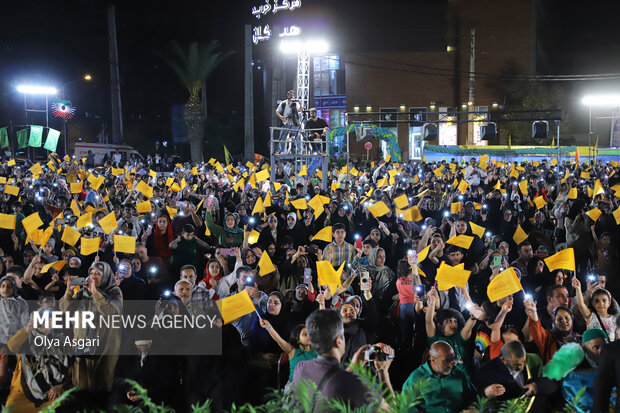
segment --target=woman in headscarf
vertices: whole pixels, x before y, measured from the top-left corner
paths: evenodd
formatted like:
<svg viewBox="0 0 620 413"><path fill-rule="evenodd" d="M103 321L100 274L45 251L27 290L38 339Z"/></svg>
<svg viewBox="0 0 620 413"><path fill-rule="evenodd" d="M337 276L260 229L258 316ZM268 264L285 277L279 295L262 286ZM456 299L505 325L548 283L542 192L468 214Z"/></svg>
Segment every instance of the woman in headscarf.
<svg viewBox="0 0 620 413"><path fill-rule="evenodd" d="M379 311L385 314L388 312L392 303L392 296L397 294L396 281L396 276L392 269L385 265L386 255L384 249L379 247L371 250L368 257L369 266L360 266L360 272L368 271L372 282L372 287L371 292L379 307Z"/></svg>
<svg viewBox="0 0 620 413"><path fill-rule="evenodd" d="M296 212L291 212L287 214L286 225L282 235L292 238L294 248L298 248L298 247L306 244L308 238L307 233L306 227L302 221L298 221Z"/></svg>
<svg viewBox="0 0 620 413"><path fill-rule="evenodd" d="M244 233L243 229L238 227L238 218L236 214L232 213L227 213L224 218L224 226L220 226L213 221L213 217L211 211L207 210L205 213L206 224L212 235L216 237L219 246L224 247L240 247L243 243Z"/></svg>
<svg viewBox="0 0 620 413"><path fill-rule="evenodd" d="M16 369L13 374L10 392L6 404L8 410L18 412L37 412L48 406L66 390L72 386L70 371L70 358L60 347L35 345L35 340L47 339L50 343L57 339L62 343L65 338L61 331L57 331L41 326L34 330L32 320L27 328L21 329L8 340L8 347L11 352L18 353Z"/></svg>
<svg viewBox="0 0 620 413"><path fill-rule="evenodd" d="M16 280L10 276L5 276L0 279L0 385L3 385L8 376L9 364L9 352L6 345L9 340L16 332L27 324L29 316L28 305L24 299L18 295Z"/></svg>
<svg viewBox="0 0 620 413"><path fill-rule="evenodd" d="M205 278L198 283L207 289L216 288L218 282L224 275L224 270L221 264L218 260L214 259L210 259L207 263L205 273L206 274Z"/></svg>
<svg viewBox="0 0 620 413"><path fill-rule="evenodd" d="M73 373L73 382L81 389L92 391L110 391L112 387L115 367L118 357L121 342L120 329L83 329L75 327L74 332L74 338L79 339L98 338L98 348L88 347L84 349L84 354L77 356ZM122 293L109 265L102 261L95 261L90 267L86 285L77 292L68 283L66 292L59 304L60 311L72 311L85 310L94 312L96 319L100 315L116 315L121 313L122 307Z"/></svg>
<svg viewBox="0 0 620 413"><path fill-rule="evenodd" d="M160 257L166 264L170 264L172 253L172 251L168 245L173 241L174 236L171 224L167 216L162 215L157 220L155 229L148 237L146 241L147 248L151 253L151 255Z"/></svg>
<svg viewBox="0 0 620 413"><path fill-rule="evenodd" d="M343 364L349 362L357 350L362 346L366 344L375 342L375 333L377 321L377 316L376 307L371 293L367 291L364 294L365 302L358 305L352 300L348 300L340 306L339 310L343 320L345 341L345 351L341 361ZM364 305L366 313L366 318L360 318L361 308Z"/></svg>

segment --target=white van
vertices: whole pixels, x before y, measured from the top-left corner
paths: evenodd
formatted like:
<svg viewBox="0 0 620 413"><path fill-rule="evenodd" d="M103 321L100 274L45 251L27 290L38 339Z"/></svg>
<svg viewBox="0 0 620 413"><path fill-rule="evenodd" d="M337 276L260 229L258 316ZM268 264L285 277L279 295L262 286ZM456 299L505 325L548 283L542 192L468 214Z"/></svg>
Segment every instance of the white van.
<svg viewBox="0 0 620 413"><path fill-rule="evenodd" d="M108 159L111 159L113 152L118 151L121 155L123 163L133 154L138 158L142 160L144 159L135 148L127 145L109 144L79 142L75 144L74 151L74 155L76 159L86 158L88 154L88 151L92 151L95 156L94 163L98 166L104 164L103 160L106 154L108 155Z"/></svg>

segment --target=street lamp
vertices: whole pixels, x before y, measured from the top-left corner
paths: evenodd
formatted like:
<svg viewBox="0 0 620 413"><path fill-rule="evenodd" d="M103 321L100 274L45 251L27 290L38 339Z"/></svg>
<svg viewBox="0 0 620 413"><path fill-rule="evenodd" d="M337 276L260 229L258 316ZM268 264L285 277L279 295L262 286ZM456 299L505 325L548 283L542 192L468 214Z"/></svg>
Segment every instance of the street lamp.
<svg viewBox="0 0 620 413"><path fill-rule="evenodd" d="M61 88L62 92L62 98L64 101L65 97L65 87L69 85L70 84L81 81L89 81L93 80L91 74L86 73L83 77L69 81L64 83ZM68 155L67 140L67 120L66 117L63 121L64 148L65 154Z"/></svg>
<svg viewBox="0 0 620 413"><path fill-rule="evenodd" d="M597 95L587 95L582 98L582 104L589 106L589 153L592 145L593 136L592 123L592 106L601 107L616 107L620 106L620 94L599 94ZM590 152L589 154L590 158L591 156Z"/></svg>

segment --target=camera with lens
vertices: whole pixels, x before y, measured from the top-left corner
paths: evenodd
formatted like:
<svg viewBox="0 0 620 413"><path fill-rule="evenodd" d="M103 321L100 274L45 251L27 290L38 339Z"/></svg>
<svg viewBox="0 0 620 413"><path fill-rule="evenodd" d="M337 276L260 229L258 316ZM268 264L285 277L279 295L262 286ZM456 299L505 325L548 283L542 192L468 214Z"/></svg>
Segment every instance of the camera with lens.
<svg viewBox="0 0 620 413"><path fill-rule="evenodd" d="M389 359L394 359L394 354L388 354L384 352L380 345L376 344L366 349L364 355L364 359L367 361L385 361Z"/></svg>

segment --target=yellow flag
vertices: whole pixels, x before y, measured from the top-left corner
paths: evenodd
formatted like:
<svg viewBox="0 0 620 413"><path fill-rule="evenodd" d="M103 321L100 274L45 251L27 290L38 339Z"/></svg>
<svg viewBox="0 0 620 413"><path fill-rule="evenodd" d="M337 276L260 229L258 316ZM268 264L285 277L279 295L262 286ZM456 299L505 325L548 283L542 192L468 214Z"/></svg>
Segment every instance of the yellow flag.
<svg viewBox="0 0 620 413"><path fill-rule="evenodd" d="M399 209L403 209L409 205L409 200L406 194L404 194L394 199L394 202L397 208Z"/></svg>
<svg viewBox="0 0 620 413"><path fill-rule="evenodd" d="M79 229L86 227L91 224L92 224L92 212L87 212L80 216L77 221L76 226Z"/></svg>
<svg viewBox="0 0 620 413"><path fill-rule="evenodd" d="M18 196L20 189L19 187L7 184L4 188L4 192L10 195L17 196Z"/></svg>
<svg viewBox="0 0 620 413"><path fill-rule="evenodd" d="M311 207L314 210L316 210L323 205L320 195L316 194L311 200L307 202L307 205Z"/></svg>
<svg viewBox="0 0 620 413"><path fill-rule="evenodd" d="M75 183L71 183L70 186L70 190L71 194L78 194L82 192L83 187L83 183L82 182L79 182Z"/></svg>
<svg viewBox="0 0 620 413"><path fill-rule="evenodd" d="M595 183L592 197L595 197L600 194L604 195L605 193L605 192L601 184L600 180L597 179Z"/></svg>
<svg viewBox="0 0 620 413"><path fill-rule="evenodd" d="M0 213L0 228L5 229L10 229L14 230L16 226L16 215L4 214Z"/></svg>
<svg viewBox="0 0 620 413"><path fill-rule="evenodd" d="M114 237L114 251L124 253L130 254L134 254L135 250L136 238L132 236L127 236L115 234Z"/></svg>
<svg viewBox="0 0 620 413"><path fill-rule="evenodd" d="M620 184L616 184L609 188L613 191L614 191L614 196L618 198L620 198Z"/></svg>
<svg viewBox="0 0 620 413"><path fill-rule="evenodd" d="M92 188L96 191L98 190L105 180L104 176L95 177L95 176L91 174L88 178L88 180L90 183Z"/></svg>
<svg viewBox="0 0 620 413"><path fill-rule="evenodd" d="M455 235L446 241L446 244L451 244L460 247L460 248L469 249L474 239L474 237L466 235Z"/></svg>
<svg viewBox="0 0 620 413"><path fill-rule="evenodd" d="M368 206L368 209L374 217L378 218L384 215L390 211L390 210L387 206L383 201L380 201L372 205Z"/></svg>
<svg viewBox="0 0 620 413"><path fill-rule="evenodd" d="M510 295L514 294L524 289L523 288L513 267L509 267L491 280L487 288L487 294L491 302L495 302Z"/></svg>
<svg viewBox="0 0 620 413"><path fill-rule="evenodd" d="M580 174L580 178L585 179L589 179L590 177L590 173L588 172L581 172Z"/></svg>
<svg viewBox="0 0 620 413"><path fill-rule="evenodd" d="M547 205L547 202L545 201L543 196L538 196L533 199L533 201L536 206L536 207L538 210L542 208L546 205Z"/></svg>
<svg viewBox="0 0 620 413"><path fill-rule="evenodd" d="M276 269L271 260L268 253L264 250L257 264L259 268L259 274L261 277L276 271Z"/></svg>
<svg viewBox="0 0 620 413"><path fill-rule="evenodd" d="M166 209L171 220L176 214L177 214L178 210L174 208L170 207L167 205L166 204Z"/></svg>
<svg viewBox="0 0 620 413"><path fill-rule="evenodd" d="M65 265L67 261L65 260L62 260L50 263L49 263L43 266L40 272L42 273L46 273L48 272L50 268L54 268L55 270L59 272Z"/></svg>
<svg viewBox="0 0 620 413"><path fill-rule="evenodd" d="M152 210L152 206L150 201L148 200L144 202L140 202L136 204L136 208L138 213L144 213L151 212Z"/></svg>
<svg viewBox="0 0 620 413"><path fill-rule="evenodd" d="M249 235L248 238L248 242L251 246L251 244L256 244L259 238L260 234L258 231L254 230L252 230Z"/></svg>
<svg viewBox="0 0 620 413"><path fill-rule="evenodd" d="M100 238L98 237L94 237L96 238L81 238L81 245L80 254L84 256L90 255L98 251L100 243Z"/></svg>
<svg viewBox="0 0 620 413"><path fill-rule="evenodd" d="M318 240L325 241L329 243L333 242L332 241L332 226L328 226L323 228L313 236L312 241Z"/></svg>
<svg viewBox="0 0 620 413"><path fill-rule="evenodd" d="M239 293L230 296L216 301L217 306L222 316L225 325L230 323L246 315L256 311L256 309L247 291L244 290Z"/></svg>
<svg viewBox="0 0 620 413"><path fill-rule="evenodd" d="M575 263L574 250L573 248L567 248L551 256L543 259L550 271L553 271L557 269L561 269L573 271L576 271Z"/></svg>
<svg viewBox="0 0 620 413"><path fill-rule="evenodd" d="M53 234L53 227L49 226L51 227L46 228L41 237L39 241L39 246L40 244L41 248L45 246Z"/></svg>
<svg viewBox="0 0 620 413"><path fill-rule="evenodd" d="M43 223L39 216L38 212L35 212L22 220L21 222L27 234L30 234L41 226L43 225Z"/></svg>
<svg viewBox="0 0 620 413"><path fill-rule="evenodd" d="M465 288L470 275L471 271L464 270L464 264L460 264L456 266L451 266L442 261L438 270L435 278L438 283L438 290L446 290L455 286Z"/></svg>
<svg viewBox="0 0 620 413"><path fill-rule="evenodd" d="M118 224L113 211L107 215L99 220L99 224L106 234L109 234L114 230L118 228Z"/></svg>
<svg viewBox="0 0 620 413"><path fill-rule="evenodd" d="M258 183L259 182L269 179L270 175L269 176L269 172L267 169L263 169L255 174L255 179Z"/></svg>
<svg viewBox="0 0 620 413"><path fill-rule="evenodd" d="M298 176L307 176L308 172L307 171L307 166L305 165L304 164L297 175Z"/></svg>
<svg viewBox="0 0 620 413"><path fill-rule="evenodd" d="M263 203L263 201L261 197L258 197L255 204L253 209L251 215L265 211L265 207Z"/></svg>
<svg viewBox="0 0 620 413"><path fill-rule="evenodd" d="M528 192L528 181L525 179L524 179L520 181L518 185L520 190L523 195L527 196Z"/></svg>
<svg viewBox="0 0 620 413"><path fill-rule="evenodd" d="M585 213L587 216L595 222L598 220L602 213L598 208L594 208Z"/></svg>
<svg viewBox="0 0 620 413"><path fill-rule="evenodd" d="M423 249L423 250L419 252L418 257L418 263L420 263L424 261L427 258L430 251L430 245L429 245Z"/></svg>
<svg viewBox="0 0 620 413"><path fill-rule="evenodd" d="M268 193L265 195L264 206L267 207L272 207L271 196L270 192L266 192Z"/></svg>
<svg viewBox="0 0 620 413"><path fill-rule="evenodd" d="M472 232L473 233L481 238L484 238L485 228L478 225L472 222L469 222Z"/></svg>
<svg viewBox="0 0 620 413"><path fill-rule="evenodd" d="M570 199L577 199L578 195L578 191L576 187L570 189L567 198Z"/></svg>
<svg viewBox="0 0 620 413"><path fill-rule="evenodd" d="M292 201L291 202L291 203L295 208L299 210L303 210L307 209L307 202L305 198L300 198Z"/></svg>
<svg viewBox="0 0 620 413"><path fill-rule="evenodd" d="M452 202L450 208L451 210L451 214L456 214L462 211L462 202Z"/></svg>
<svg viewBox="0 0 620 413"><path fill-rule="evenodd" d="M135 189L144 195L145 197L149 198L153 197L153 188L151 187L143 181L141 181L136 185Z"/></svg>
<svg viewBox="0 0 620 413"><path fill-rule="evenodd" d="M333 267L330 261L317 261L316 264L317 268L318 280L318 284L321 286L325 285L329 286L332 296L340 285L341 287L341 275L345 264L344 261L336 272Z"/></svg>
<svg viewBox="0 0 620 413"><path fill-rule="evenodd" d="M462 193L460 194L465 194L469 185L464 179L462 179L459 184L458 186L458 190Z"/></svg>
<svg viewBox="0 0 620 413"><path fill-rule="evenodd" d="M388 178L382 178L384 179L379 179L377 182L377 188L380 188L386 186L388 183Z"/></svg>
<svg viewBox="0 0 620 413"><path fill-rule="evenodd" d="M43 172L41 167L40 163L37 162L36 164L32 165L33 166L29 169L33 175L39 175Z"/></svg>
<svg viewBox="0 0 620 413"><path fill-rule="evenodd" d="M513 240L514 240L517 246L518 246L528 238L528 236L524 231L520 225L518 225L516 230L513 236Z"/></svg>
<svg viewBox="0 0 620 413"><path fill-rule="evenodd" d="M68 225L66 225L63 232L61 239L61 241L62 241L72 246L75 246L77 242L80 238L80 232L77 231Z"/></svg>
<svg viewBox="0 0 620 413"><path fill-rule="evenodd" d="M117 176L121 176L125 174L125 169L123 168L112 168L112 175Z"/></svg>
<svg viewBox="0 0 620 413"><path fill-rule="evenodd" d="M558 165L557 164L557 160L558 159L554 158L549 162L554 166Z"/></svg>
<svg viewBox="0 0 620 413"><path fill-rule="evenodd" d="M314 210L314 215L315 219L318 219L323 212L325 211L323 205L319 205L319 207L318 208Z"/></svg>

